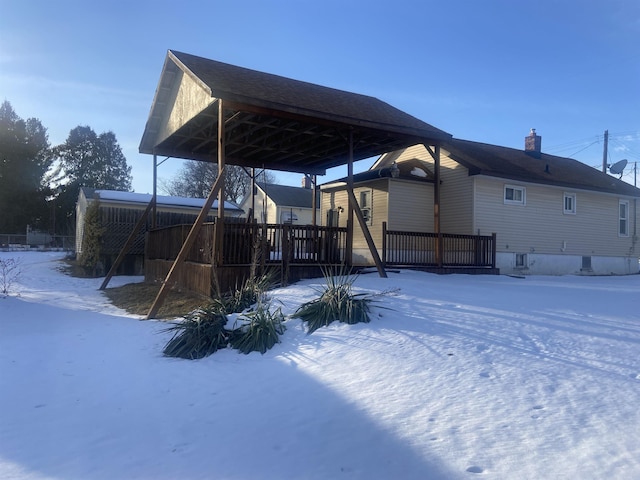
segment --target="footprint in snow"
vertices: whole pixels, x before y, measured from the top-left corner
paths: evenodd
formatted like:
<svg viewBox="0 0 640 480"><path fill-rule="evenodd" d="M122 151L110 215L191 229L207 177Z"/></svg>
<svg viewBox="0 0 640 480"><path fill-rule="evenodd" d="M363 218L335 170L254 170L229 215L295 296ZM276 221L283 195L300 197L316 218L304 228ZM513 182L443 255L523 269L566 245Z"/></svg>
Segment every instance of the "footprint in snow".
<svg viewBox="0 0 640 480"><path fill-rule="evenodd" d="M466 469L468 470L465 471L472 473L483 473L484 470L481 467L477 466L472 466Z"/></svg>
<svg viewBox="0 0 640 480"><path fill-rule="evenodd" d="M541 405L536 405L531 408L534 410L542 410L544 407ZM533 414L535 415L531 415L532 420L533 419L535 419L539 418L539 416L538 414Z"/></svg>

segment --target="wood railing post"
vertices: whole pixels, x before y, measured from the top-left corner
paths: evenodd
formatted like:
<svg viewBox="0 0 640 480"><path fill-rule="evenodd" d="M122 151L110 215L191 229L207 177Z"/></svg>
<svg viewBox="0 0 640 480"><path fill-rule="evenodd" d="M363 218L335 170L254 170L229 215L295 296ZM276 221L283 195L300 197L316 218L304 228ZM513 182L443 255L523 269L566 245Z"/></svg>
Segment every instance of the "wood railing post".
<svg viewBox="0 0 640 480"><path fill-rule="evenodd" d="M212 189L181 248L160 289L147 315L146 319L150 319L154 318L164 301L171 287L171 281L178 272L196 238L197 234L205 220L209 211L218 192L223 185L224 177L224 167L219 173L218 177L213 185Z"/></svg>
<svg viewBox="0 0 640 480"><path fill-rule="evenodd" d="M382 223L382 255L381 262L382 260L382 265L386 267L387 259L387 222L385 221L383 222Z"/></svg>
<svg viewBox="0 0 640 480"><path fill-rule="evenodd" d="M492 255L492 260L491 264L492 268L496 269L496 255L497 237L496 233L492 233L492 238L491 243L492 243L491 247Z"/></svg>

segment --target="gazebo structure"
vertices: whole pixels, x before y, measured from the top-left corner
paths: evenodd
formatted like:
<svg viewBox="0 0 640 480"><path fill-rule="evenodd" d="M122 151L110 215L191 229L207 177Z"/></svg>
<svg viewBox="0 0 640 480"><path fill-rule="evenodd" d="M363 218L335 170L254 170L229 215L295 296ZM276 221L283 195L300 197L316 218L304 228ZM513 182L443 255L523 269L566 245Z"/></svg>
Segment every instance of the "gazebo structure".
<svg viewBox="0 0 640 480"><path fill-rule="evenodd" d="M140 152L154 156L154 188L158 156L217 162L220 173L201 212L168 274L148 317L152 318L162 303L165 288L185 257L183 253L193 242L214 200L218 196L218 219L224 218L223 178L225 165L229 164L323 176L329 168L347 164L347 186L349 198L345 263L350 266L354 221L358 221L365 235L368 230L353 193L353 162L423 143L439 166L440 147L451 135L373 97L348 92L235 66L184 53L168 50L149 116L139 148ZM439 231L439 168L435 169L434 227ZM369 246L381 276L387 275L371 240ZM214 248L213 263L224 265L223 248ZM220 228L216 228L214 246L221 246L224 222L220 222Z"/></svg>

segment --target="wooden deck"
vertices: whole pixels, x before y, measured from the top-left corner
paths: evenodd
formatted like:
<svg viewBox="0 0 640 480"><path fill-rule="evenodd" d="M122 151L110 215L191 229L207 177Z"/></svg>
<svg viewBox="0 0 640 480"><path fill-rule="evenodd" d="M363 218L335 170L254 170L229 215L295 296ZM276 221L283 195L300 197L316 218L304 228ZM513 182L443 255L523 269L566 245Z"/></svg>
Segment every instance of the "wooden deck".
<svg viewBox="0 0 640 480"><path fill-rule="evenodd" d="M215 223L204 223L174 282L178 286L210 297L216 290L215 271L220 291L226 292L239 286L250 273L253 261L259 271L273 271L283 285L302 279L322 276L322 267L339 266L345 264L347 228L331 227L244 223L236 222L225 222L222 255L218 257L214 255ZM479 236L390 231L384 225L382 260L386 268L408 268L442 274L458 273L475 274L499 274L495 266L495 236ZM180 250L190 229L191 225L175 225L153 230L148 233L145 256L145 280L155 282L164 280Z"/></svg>

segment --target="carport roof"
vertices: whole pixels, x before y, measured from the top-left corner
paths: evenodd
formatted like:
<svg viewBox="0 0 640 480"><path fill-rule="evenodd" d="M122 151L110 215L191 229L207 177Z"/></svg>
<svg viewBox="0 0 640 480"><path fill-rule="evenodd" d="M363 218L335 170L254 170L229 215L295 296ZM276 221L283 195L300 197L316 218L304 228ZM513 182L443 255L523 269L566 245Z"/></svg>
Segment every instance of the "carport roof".
<svg viewBox="0 0 640 480"><path fill-rule="evenodd" d="M361 160L419 143L440 144L452 136L376 98L256 71L170 50L168 52L139 149L143 153L213 162L217 160L218 103L221 98L224 108L226 161L230 164L307 173L323 174L328 168L347 163L349 158L349 136L353 133L353 161Z"/></svg>

